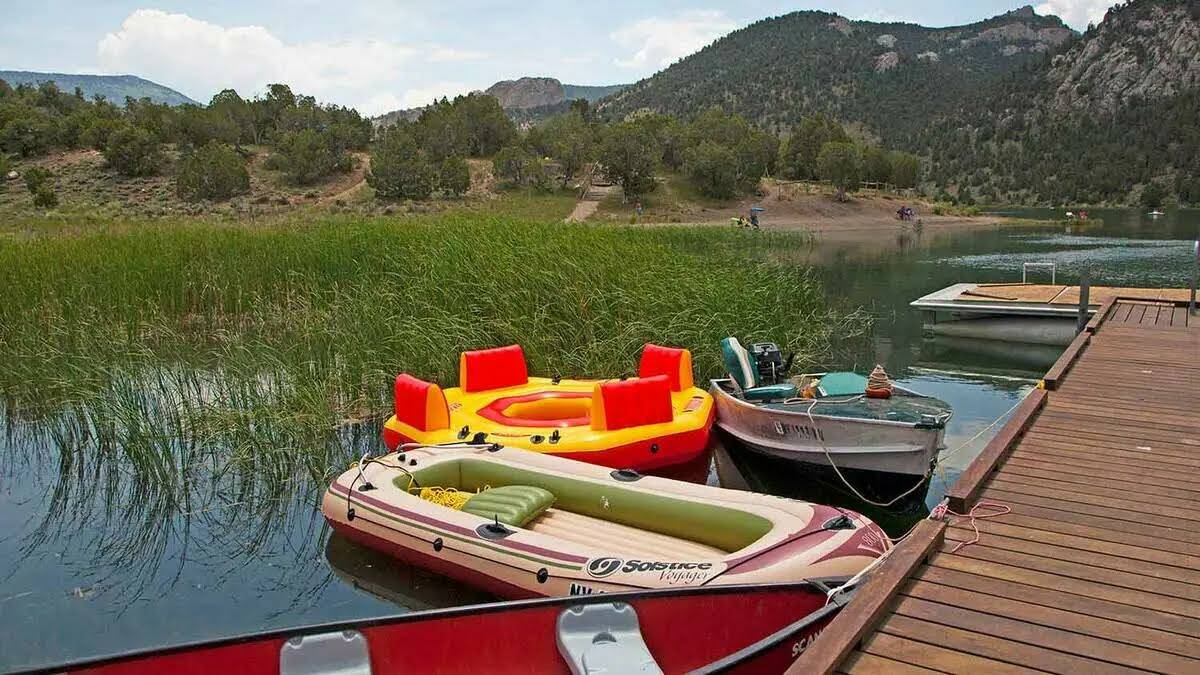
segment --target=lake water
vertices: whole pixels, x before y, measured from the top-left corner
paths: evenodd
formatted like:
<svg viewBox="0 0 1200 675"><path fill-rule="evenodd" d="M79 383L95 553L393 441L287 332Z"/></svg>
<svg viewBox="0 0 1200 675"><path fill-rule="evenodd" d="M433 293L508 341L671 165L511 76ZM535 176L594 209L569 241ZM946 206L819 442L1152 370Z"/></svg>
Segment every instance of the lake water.
<svg viewBox="0 0 1200 675"><path fill-rule="evenodd" d="M200 506L158 500L152 488L129 481L120 446L96 445L95 455L68 462L61 446L93 442L68 421L48 429L18 421L12 411L0 410L5 430L0 446L0 670L308 623L371 617L415 609L484 601L487 596L337 539L331 540L315 505L323 487L296 475L279 479L288 489L260 493L252 487ZM717 456L757 489L861 509L898 535L940 499L945 490L1057 356L1057 349L925 338L920 316L907 307L911 299L958 281L1019 281L1023 261L1056 262L1059 280L1070 283L1086 272L1095 284L1185 287L1190 276L1191 242L1200 230L1200 211L1172 211L1156 220L1134 211L1093 211L1103 224L1005 227L880 238L869 246L826 240L813 252L792 252L815 261L832 301L845 308L861 307L873 320L869 337L840 344L829 362L803 367L869 369L879 362L901 383L953 403L956 412L947 432L948 456L928 484L894 510L863 508L835 479L762 461L730 448ZM338 437L333 455L344 458L380 448L376 429L354 428ZM1020 216L1057 217L1062 213L1021 211ZM883 492L908 489L901 485L871 486ZM118 501L103 486L121 484ZM174 448L177 440L159 439Z"/></svg>

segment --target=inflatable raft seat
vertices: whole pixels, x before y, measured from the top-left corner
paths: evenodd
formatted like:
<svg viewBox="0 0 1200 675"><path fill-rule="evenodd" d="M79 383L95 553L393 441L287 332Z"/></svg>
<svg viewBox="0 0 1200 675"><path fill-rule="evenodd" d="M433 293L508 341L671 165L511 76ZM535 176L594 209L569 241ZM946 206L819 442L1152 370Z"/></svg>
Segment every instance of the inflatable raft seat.
<svg viewBox="0 0 1200 675"><path fill-rule="evenodd" d="M593 392L590 423L593 429L613 431L633 427L670 422L674 419L669 381L665 374L628 380L596 383Z"/></svg>
<svg viewBox="0 0 1200 675"><path fill-rule="evenodd" d="M395 380L394 389L395 402L394 411L397 419L422 431L430 431L449 428L449 410L444 393L438 385L424 381L407 374L399 374Z"/></svg>
<svg viewBox="0 0 1200 675"><path fill-rule="evenodd" d="M771 521L749 511L625 488L614 482L610 485L500 463L463 458L442 462L414 471L412 475L419 485L438 485L469 492L491 486L471 500L494 492L504 486L534 486L554 496L554 511L565 511L697 543L727 552L734 552L751 545L771 530ZM401 475L393 481L401 489L406 489L410 477Z"/></svg>
<svg viewBox="0 0 1200 675"><path fill-rule="evenodd" d="M466 392L479 392L524 385L528 383L528 373L523 350L518 344L504 347L463 352L460 357L460 387Z"/></svg>
<svg viewBox="0 0 1200 675"><path fill-rule="evenodd" d="M647 378L659 375L667 376L671 391L677 392L694 387L691 352L686 349L665 347L648 343L644 346L639 365L638 378Z"/></svg>
<svg viewBox="0 0 1200 675"><path fill-rule="evenodd" d="M526 485L506 485L488 489L471 496L460 510L491 520L495 519L504 524L516 527L522 527L553 505L555 498L554 494L542 488Z"/></svg>
<svg viewBox="0 0 1200 675"><path fill-rule="evenodd" d="M793 383L784 383L772 385L764 385L760 382L757 370L749 354L736 338L730 337L721 341L723 361L731 377L737 385L743 398L749 401L763 401L785 399L796 397L799 391Z"/></svg>

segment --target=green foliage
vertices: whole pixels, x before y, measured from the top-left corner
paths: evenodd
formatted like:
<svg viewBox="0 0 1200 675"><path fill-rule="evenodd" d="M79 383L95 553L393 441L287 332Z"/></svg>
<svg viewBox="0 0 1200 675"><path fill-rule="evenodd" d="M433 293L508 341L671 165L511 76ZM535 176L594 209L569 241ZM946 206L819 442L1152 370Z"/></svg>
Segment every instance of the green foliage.
<svg viewBox="0 0 1200 675"><path fill-rule="evenodd" d="M224 200L236 195L248 192L250 185L249 175L240 155L228 146L211 140L208 144L185 156L180 161L176 181L176 191L180 198L193 202L204 200Z"/></svg>
<svg viewBox="0 0 1200 675"><path fill-rule="evenodd" d="M51 186L47 184L39 187L33 194L33 203L35 207L40 208L47 209L56 207L59 202L56 192Z"/></svg>
<svg viewBox="0 0 1200 675"><path fill-rule="evenodd" d="M889 182L892 172L892 165L888 153L878 147L866 146L861 149L862 179L867 182L880 183Z"/></svg>
<svg viewBox="0 0 1200 675"><path fill-rule="evenodd" d="M297 131L291 131L280 134L275 145L278 166L290 182L300 185L309 185L336 171L349 171L351 167L351 160L349 155L332 135L307 128Z"/></svg>
<svg viewBox="0 0 1200 675"><path fill-rule="evenodd" d="M632 122L625 122L610 126L605 130L598 154L598 159L607 177L622 188L627 199L635 198L652 191L656 185L654 173L659 163L659 150L653 136L647 128Z"/></svg>
<svg viewBox="0 0 1200 675"><path fill-rule="evenodd" d="M828 116L819 113L804 117L798 125L793 128L785 144L783 144L779 161L780 169L784 177L793 179L808 180L819 178L817 158L824 145L831 142L844 143L850 141L849 136L841 125Z"/></svg>
<svg viewBox="0 0 1200 675"><path fill-rule="evenodd" d="M439 172L438 185L441 192L450 196L460 196L466 193L470 188L471 179L469 167L465 159L458 157L448 157L442 162Z"/></svg>
<svg viewBox="0 0 1200 675"><path fill-rule="evenodd" d="M542 144L548 150L548 154L560 163L564 176L564 186L593 157L595 149L595 131L577 110L566 114L553 117L540 126Z"/></svg>
<svg viewBox="0 0 1200 675"><path fill-rule="evenodd" d="M852 143L844 142L827 142L821 149L816 162L818 174L822 180L828 180L837 188L839 200L844 200L846 191L856 188L862 176L862 163L859 151Z"/></svg>
<svg viewBox="0 0 1200 675"><path fill-rule="evenodd" d="M1140 202L1142 206L1154 208L1163 205L1166 194L1164 188L1158 183L1154 182L1150 182L1143 187L1140 197Z"/></svg>
<svg viewBox="0 0 1200 675"><path fill-rule="evenodd" d="M532 185L541 180L542 169L540 162L528 149L521 145L515 144L503 148L496 154L493 163L495 175L504 183L513 187Z"/></svg>
<svg viewBox="0 0 1200 675"><path fill-rule="evenodd" d="M516 139L517 130L494 97L475 93L465 96L458 96L452 102L444 98L423 109L419 117L411 126L418 145L426 152L431 161L439 163L450 156L491 156Z"/></svg>
<svg viewBox="0 0 1200 675"><path fill-rule="evenodd" d="M891 168L889 181L896 187L902 189L916 187L920 181L920 175L921 167L919 158L909 153L894 151L888 155Z"/></svg>
<svg viewBox="0 0 1200 675"><path fill-rule="evenodd" d="M0 151L0 180L5 180L5 176L11 169L11 164L6 152Z"/></svg>
<svg viewBox="0 0 1200 675"><path fill-rule="evenodd" d="M81 145L102 151L107 145L109 136L115 131L124 127L128 124L119 118L105 118L95 120L83 131L79 139Z"/></svg>
<svg viewBox="0 0 1200 675"><path fill-rule="evenodd" d="M736 168L737 159L732 150L715 142L706 140L688 150L684 170L703 195L723 199L733 197L738 184Z"/></svg>
<svg viewBox="0 0 1200 675"><path fill-rule="evenodd" d="M111 133L102 152L109 165L119 173L128 177L153 175L158 169L162 161L162 156L159 142L152 133L141 128L127 125Z"/></svg>
<svg viewBox="0 0 1200 675"><path fill-rule="evenodd" d="M31 195L36 194L38 190L47 184L51 175L49 171L39 166L34 166L27 169L23 172L23 178L27 189Z"/></svg>
<svg viewBox="0 0 1200 675"><path fill-rule="evenodd" d="M399 220L303 216L287 221L241 226L186 218L126 226L110 222L103 233L71 228L71 235L21 238L0 246L0 384L6 397L21 392L46 396L48 385L68 381L70 401L111 399L109 385L160 367L216 365L193 391L203 392L206 425L255 425L263 414L324 428L350 414L375 416L389 407L387 390L399 367L434 382L453 382L461 350L521 341L533 372L615 377L630 370L642 343L653 342L691 348L700 379L721 373L719 341L734 326L754 326L757 334L790 345L804 362L819 361L832 340L862 327L833 311L806 267L772 262L772 250L801 248L807 240L791 233L766 233L752 240L721 228L609 228L461 213ZM263 406L253 415L232 412L265 383L276 395L248 398ZM281 458L296 453L291 445L279 451Z"/></svg>
<svg viewBox="0 0 1200 675"><path fill-rule="evenodd" d="M373 154L371 167L367 175L367 181L380 197L394 199L427 199L433 191L437 177L435 169L425 152L419 148L410 130L406 128L392 128L380 139Z"/></svg>

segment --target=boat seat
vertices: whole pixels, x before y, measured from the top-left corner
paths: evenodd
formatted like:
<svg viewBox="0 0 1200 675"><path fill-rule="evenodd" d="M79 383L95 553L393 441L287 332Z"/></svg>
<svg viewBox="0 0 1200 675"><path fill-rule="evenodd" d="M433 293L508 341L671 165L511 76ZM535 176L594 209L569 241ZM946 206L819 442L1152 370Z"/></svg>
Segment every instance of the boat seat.
<svg viewBox="0 0 1200 675"><path fill-rule="evenodd" d="M556 497L549 491L539 487L524 485L508 485L488 489L471 496L460 510L491 520L495 520L514 527L521 527L537 517L554 503Z"/></svg>
<svg viewBox="0 0 1200 675"><path fill-rule="evenodd" d="M797 397L798 391L796 385L789 383L768 385L746 389L741 392L743 397L747 400L756 401L763 401L784 400Z"/></svg>
<svg viewBox="0 0 1200 675"><path fill-rule="evenodd" d="M735 337L728 337L721 341L723 360L731 378L744 399L754 401L780 400L796 397L799 392L794 383L783 383L770 385L762 383L751 356Z"/></svg>

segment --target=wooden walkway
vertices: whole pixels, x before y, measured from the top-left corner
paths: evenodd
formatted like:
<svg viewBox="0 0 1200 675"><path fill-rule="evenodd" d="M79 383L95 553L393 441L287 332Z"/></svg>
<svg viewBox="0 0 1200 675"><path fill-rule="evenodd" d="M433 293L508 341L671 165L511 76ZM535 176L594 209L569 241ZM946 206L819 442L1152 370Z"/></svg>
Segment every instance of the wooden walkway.
<svg viewBox="0 0 1200 675"><path fill-rule="evenodd" d="M1033 392L947 495L955 512L995 513L998 504L1012 511L979 520L959 517L924 521L871 576L853 600L788 673L999 673L1022 672L1085 673L1136 672L1200 673L1200 316L1188 318L1179 303L1109 300L1046 377L1046 389Z"/></svg>

